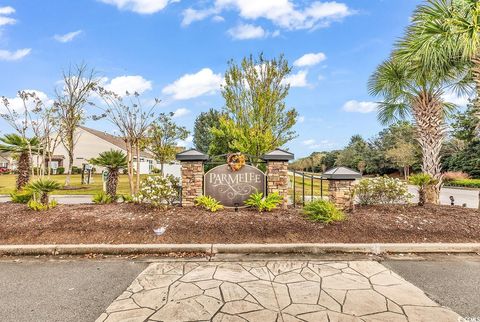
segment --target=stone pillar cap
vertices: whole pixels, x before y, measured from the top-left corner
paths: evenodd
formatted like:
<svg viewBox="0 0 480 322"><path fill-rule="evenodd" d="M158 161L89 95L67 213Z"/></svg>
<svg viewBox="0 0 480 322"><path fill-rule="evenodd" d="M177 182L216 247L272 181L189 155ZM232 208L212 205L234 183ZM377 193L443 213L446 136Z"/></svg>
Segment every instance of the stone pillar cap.
<svg viewBox="0 0 480 322"><path fill-rule="evenodd" d="M192 148L193 149L186 150L176 154L176 160L181 161L205 161L209 159L209 156L197 150Z"/></svg>
<svg viewBox="0 0 480 322"><path fill-rule="evenodd" d="M266 161L286 161L293 160L294 158L294 154L285 150L283 150L278 148L274 150L263 155L261 158Z"/></svg>
<svg viewBox="0 0 480 322"><path fill-rule="evenodd" d="M362 177L361 173L346 167L341 166L339 167L332 168L323 173L321 177L324 179L333 180L354 180Z"/></svg>

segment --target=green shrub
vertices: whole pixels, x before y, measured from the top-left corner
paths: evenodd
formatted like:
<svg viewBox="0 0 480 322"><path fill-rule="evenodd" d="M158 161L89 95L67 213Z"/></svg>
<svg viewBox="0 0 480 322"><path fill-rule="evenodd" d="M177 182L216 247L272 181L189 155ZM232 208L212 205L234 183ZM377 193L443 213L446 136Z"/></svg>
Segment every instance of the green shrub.
<svg viewBox="0 0 480 322"><path fill-rule="evenodd" d="M120 198L123 203L133 203L134 201L133 196L129 194L124 194L126 195L121 195Z"/></svg>
<svg viewBox="0 0 480 322"><path fill-rule="evenodd" d="M385 204L406 203L414 196L408 192L408 187L406 183L398 179L390 178L385 176L383 177L369 178L360 180L355 186L353 191L360 205Z"/></svg>
<svg viewBox="0 0 480 322"><path fill-rule="evenodd" d="M480 188L480 179L461 179L459 180L455 180L449 181L445 184L449 186L459 187L478 188Z"/></svg>
<svg viewBox="0 0 480 322"><path fill-rule="evenodd" d="M315 221L319 221L327 224L332 222L345 220L345 214L336 207L332 202L324 200L317 200L309 202L305 205L303 209L303 213L311 220Z"/></svg>
<svg viewBox="0 0 480 322"><path fill-rule="evenodd" d="M26 204L32 199L33 193L32 191L24 190L20 191L17 191L10 193L11 200L13 203L17 203Z"/></svg>
<svg viewBox="0 0 480 322"><path fill-rule="evenodd" d="M263 197L263 193L259 192L257 193L252 193L249 197L245 202L245 204L252 207L256 209L260 212L267 211L267 212L271 211L276 208L283 200L281 196L277 193L270 193L267 197Z"/></svg>
<svg viewBox="0 0 480 322"><path fill-rule="evenodd" d="M56 174L61 175L65 173L65 168L63 167L58 167L56 173Z"/></svg>
<svg viewBox="0 0 480 322"><path fill-rule="evenodd" d="M409 177L409 182L414 185L418 187L419 200L418 204L419 206L423 206L425 204L426 200L426 195L428 187L432 186L438 183L438 180L435 179L430 175L426 173L419 173Z"/></svg>
<svg viewBox="0 0 480 322"><path fill-rule="evenodd" d="M81 168L74 166L72 166L72 174L81 174L82 170Z"/></svg>
<svg viewBox="0 0 480 322"><path fill-rule="evenodd" d="M223 205L222 205L214 198L210 196L208 196L202 195L204 196L200 196L195 199L195 205L198 206L202 207L210 211L211 212L216 212L216 211L224 209Z"/></svg>
<svg viewBox="0 0 480 322"><path fill-rule="evenodd" d="M57 202L56 200L53 200L46 204L44 204L33 199L32 199L28 202L27 206L31 209L35 211L44 211L56 207L58 203Z"/></svg>
<svg viewBox="0 0 480 322"><path fill-rule="evenodd" d="M171 205L175 202L179 200L179 194L180 188L179 183L179 179L170 174L165 177L161 176L150 176L142 180L139 192L133 197L133 201L137 203L149 203L155 206L160 206Z"/></svg>
<svg viewBox="0 0 480 322"><path fill-rule="evenodd" d="M37 200L46 207L50 204L49 199L49 194L52 192L61 188L61 184L57 181L46 178L41 178L31 182L26 186L26 190L33 192L33 198L35 201Z"/></svg>
<svg viewBox="0 0 480 322"><path fill-rule="evenodd" d="M110 196L110 195L103 191L97 193L93 196L92 201L96 204L109 204L115 201L115 199Z"/></svg>

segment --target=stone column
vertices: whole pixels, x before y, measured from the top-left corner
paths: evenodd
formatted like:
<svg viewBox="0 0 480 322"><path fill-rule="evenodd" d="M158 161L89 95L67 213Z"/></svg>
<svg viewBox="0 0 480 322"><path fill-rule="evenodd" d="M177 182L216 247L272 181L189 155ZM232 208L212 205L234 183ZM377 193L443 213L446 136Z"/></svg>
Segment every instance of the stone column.
<svg viewBox="0 0 480 322"><path fill-rule="evenodd" d="M263 160L267 161L267 169L266 173L267 181L267 193L272 193L276 192L283 198L282 207L284 209L286 209L288 204L288 185L289 181L288 170L288 161L294 159L294 155L287 151L280 149L276 149L262 156Z"/></svg>
<svg viewBox="0 0 480 322"><path fill-rule="evenodd" d="M182 161L181 164L182 186L182 206L188 207L190 206L194 206L194 202L195 198L203 194L203 185L204 167L202 161Z"/></svg>
<svg viewBox="0 0 480 322"><path fill-rule="evenodd" d="M352 197L354 180L342 180L328 179L329 200L335 204L337 208L343 211L348 211L353 209L353 202Z"/></svg>
<svg viewBox="0 0 480 322"><path fill-rule="evenodd" d="M288 173L288 162L282 161L267 161L267 169L266 173L267 179L267 193L278 193L283 199L282 208L286 209L288 202L288 180L289 182Z"/></svg>
<svg viewBox="0 0 480 322"><path fill-rule="evenodd" d="M181 162L182 206L189 207L194 205L195 198L203 194L204 163L209 157L201 152L194 149L190 149L179 153L176 155L176 159Z"/></svg>

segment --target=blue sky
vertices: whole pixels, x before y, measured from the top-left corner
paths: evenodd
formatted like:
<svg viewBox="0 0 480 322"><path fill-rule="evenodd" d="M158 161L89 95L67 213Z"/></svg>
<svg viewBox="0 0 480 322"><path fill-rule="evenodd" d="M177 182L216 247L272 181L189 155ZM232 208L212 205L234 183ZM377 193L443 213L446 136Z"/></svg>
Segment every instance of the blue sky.
<svg viewBox="0 0 480 322"><path fill-rule="evenodd" d="M295 64L290 83L292 87L287 102L289 107L295 107L301 116L296 128L299 137L287 145L299 157L315 151L339 148L348 142L351 135L360 134L368 138L382 129L376 120L374 99L367 94L366 83L368 78L378 64L389 55L394 41L401 35L418 0L319 1L269 0L204 0L200 1L136 0L80 0L76 1L56 0L43 1L21 0L0 0L0 95L14 98L18 89L39 90L52 99L63 69L71 63L85 62L103 76L106 87L120 91L126 88L137 89L146 98L158 97L163 101L158 111L176 111L176 121L191 130L196 116L203 111L224 106L218 89L229 59L239 60L246 55L264 52L268 58L284 53L290 64ZM112 126L104 122L87 121L87 125L98 129L113 130ZM1 120L0 131L6 133L13 131Z"/></svg>

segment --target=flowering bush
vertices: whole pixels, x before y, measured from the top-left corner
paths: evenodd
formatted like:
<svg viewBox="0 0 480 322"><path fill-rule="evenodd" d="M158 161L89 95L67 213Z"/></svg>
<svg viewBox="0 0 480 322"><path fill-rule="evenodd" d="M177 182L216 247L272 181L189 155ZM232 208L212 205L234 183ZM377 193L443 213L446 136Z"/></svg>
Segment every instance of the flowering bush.
<svg viewBox="0 0 480 322"><path fill-rule="evenodd" d="M469 179L469 175L466 173L459 171L455 172L445 172L443 175L443 179L448 182L450 181L459 180Z"/></svg>
<svg viewBox="0 0 480 322"><path fill-rule="evenodd" d="M167 175L166 177L160 176L150 176L143 180L140 185L140 189L138 193L133 196L132 201L138 203L150 203L156 206L172 205L179 197L179 179L171 175Z"/></svg>
<svg viewBox="0 0 480 322"><path fill-rule="evenodd" d="M390 178L385 176L383 177L369 178L361 180L354 188L354 193L360 205L385 204L406 203L414 196L408 192L408 187L406 183L398 179Z"/></svg>

